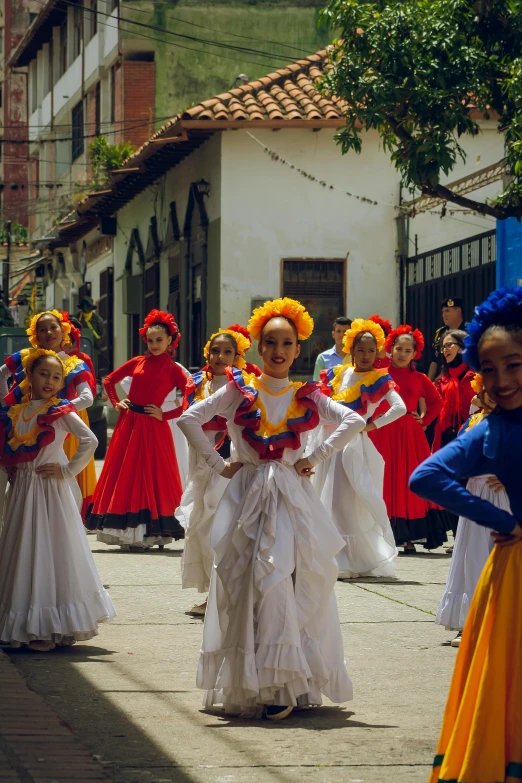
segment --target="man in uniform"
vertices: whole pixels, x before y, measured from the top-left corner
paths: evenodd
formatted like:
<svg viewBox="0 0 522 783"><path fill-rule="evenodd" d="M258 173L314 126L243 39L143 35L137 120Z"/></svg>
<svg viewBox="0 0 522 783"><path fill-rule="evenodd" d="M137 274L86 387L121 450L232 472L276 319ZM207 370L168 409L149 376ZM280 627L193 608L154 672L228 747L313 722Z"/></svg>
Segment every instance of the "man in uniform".
<svg viewBox="0 0 522 783"><path fill-rule="evenodd" d="M449 297L443 301L441 305L443 325L436 331L432 346L432 356L430 366L428 372L428 377L433 381L439 376L442 368L442 355L441 348L444 337L448 331L458 329L466 331L463 313L463 302L461 298Z"/></svg>

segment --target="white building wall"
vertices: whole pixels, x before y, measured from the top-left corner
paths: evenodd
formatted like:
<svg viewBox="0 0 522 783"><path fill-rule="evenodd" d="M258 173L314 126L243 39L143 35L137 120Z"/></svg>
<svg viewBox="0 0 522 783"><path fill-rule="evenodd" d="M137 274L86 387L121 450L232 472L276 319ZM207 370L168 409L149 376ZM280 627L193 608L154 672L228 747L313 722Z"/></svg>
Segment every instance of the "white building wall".
<svg viewBox="0 0 522 783"><path fill-rule="evenodd" d="M129 358L127 354L127 315L123 313L123 299L121 278L124 272L129 243L133 229L138 228L144 251L146 250L151 216L157 216L159 238L161 243L166 234L169 216L169 206L172 201L176 202L177 217L182 232L188 203L190 184L203 178L211 184L211 194L205 201L209 223L221 217L221 178L220 159L221 139L220 134L216 134L177 167L169 171L150 188L144 191L117 213L118 231L114 241L114 268L115 289L114 312L114 366L118 367ZM166 310L169 296L167 263L166 254L163 254L160 270L160 309ZM133 261L133 273L137 274L139 270L135 253Z"/></svg>
<svg viewBox="0 0 522 783"><path fill-rule="evenodd" d="M329 130L288 129L275 133L269 130L254 130L254 136L288 162L327 183L327 188L306 179L295 170L271 160L260 145L245 131L223 133L222 182L222 322L246 322L250 314L252 297L276 297L281 295L281 258L347 259L347 314L351 317L366 317L376 311L395 322L398 316L397 278L395 254L397 243L395 218L399 195L399 176L379 147L377 133L369 133L363 141L363 153L343 155L333 139L334 132ZM342 190L380 202L373 205L348 197Z"/></svg>

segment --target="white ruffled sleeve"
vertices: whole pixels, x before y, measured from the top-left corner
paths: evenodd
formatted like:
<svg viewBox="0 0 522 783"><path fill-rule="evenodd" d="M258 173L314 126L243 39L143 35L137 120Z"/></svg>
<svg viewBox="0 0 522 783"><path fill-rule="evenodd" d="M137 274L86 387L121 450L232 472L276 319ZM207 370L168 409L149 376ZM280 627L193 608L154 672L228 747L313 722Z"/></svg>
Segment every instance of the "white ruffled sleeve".
<svg viewBox="0 0 522 783"><path fill-rule="evenodd" d="M97 439L90 429L80 418L76 413L68 413L60 420L64 428L75 436L80 442L78 447L74 455L69 463L61 466L63 477L69 479L73 478L87 466L96 449L98 443Z"/></svg>
<svg viewBox="0 0 522 783"><path fill-rule="evenodd" d="M390 407L383 415L378 417L374 422L376 428L380 428L398 419L407 413L407 408L402 398L395 389L390 389L384 398L388 401Z"/></svg>
<svg viewBox="0 0 522 783"><path fill-rule="evenodd" d="M223 472L227 464L217 451L213 448L202 428L203 424L210 421L216 416L221 416L228 420L231 419L242 397L241 393L232 381L212 395L194 404L182 414L178 420L178 425L192 447L205 458L207 464L219 473Z"/></svg>
<svg viewBox="0 0 522 783"><path fill-rule="evenodd" d="M327 459L335 452L341 450L355 437L364 430L366 423L364 419L349 408L328 398L319 391L314 391L311 396L317 406L322 423L333 425L337 425L335 429L324 442L315 448L308 458L312 467Z"/></svg>

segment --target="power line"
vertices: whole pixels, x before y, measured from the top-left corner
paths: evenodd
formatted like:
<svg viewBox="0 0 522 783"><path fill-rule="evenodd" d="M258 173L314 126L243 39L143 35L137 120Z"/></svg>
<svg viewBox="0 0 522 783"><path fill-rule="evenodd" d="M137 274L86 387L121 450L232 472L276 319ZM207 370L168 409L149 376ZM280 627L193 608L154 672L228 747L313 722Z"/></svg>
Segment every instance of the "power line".
<svg viewBox="0 0 522 783"><path fill-rule="evenodd" d="M286 56L242 47L231 46L224 43L173 32L164 30L160 28L140 22L119 18L119 24L126 23L178 38L212 46L236 52L255 55L266 58L274 58L282 60L286 63L288 59ZM260 63L246 60L242 60L217 52L207 51L164 40L132 30L122 28L122 31L130 33L135 36L162 43L197 53L218 56L238 62L253 64L259 67ZM98 10L84 8L84 10L96 15L113 19L112 15ZM77 7L77 4L71 0L60 0L63 4ZM118 29L118 25L112 25L98 21L98 24L113 29ZM33 0L44 7L46 4L46 0Z"/></svg>

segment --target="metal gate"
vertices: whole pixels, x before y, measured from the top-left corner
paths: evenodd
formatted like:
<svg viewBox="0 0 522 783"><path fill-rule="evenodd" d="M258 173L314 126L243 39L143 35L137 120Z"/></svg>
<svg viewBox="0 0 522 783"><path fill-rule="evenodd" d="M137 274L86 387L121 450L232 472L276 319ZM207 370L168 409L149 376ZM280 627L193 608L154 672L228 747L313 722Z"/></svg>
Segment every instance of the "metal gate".
<svg viewBox="0 0 522 783"><path fill-rule="evenodd" d="M464 319L469 321L476 305L483 301L496 286L496 231L491 230L459 242L411 257L406 259L405 279L406 291L406 322L421 330L425 337L426 347L423 358L418 367L426 372L430 364L431 343L436 329L442 325L441 314L441 301L450 296L462 298L464 303Z"/></svg>

